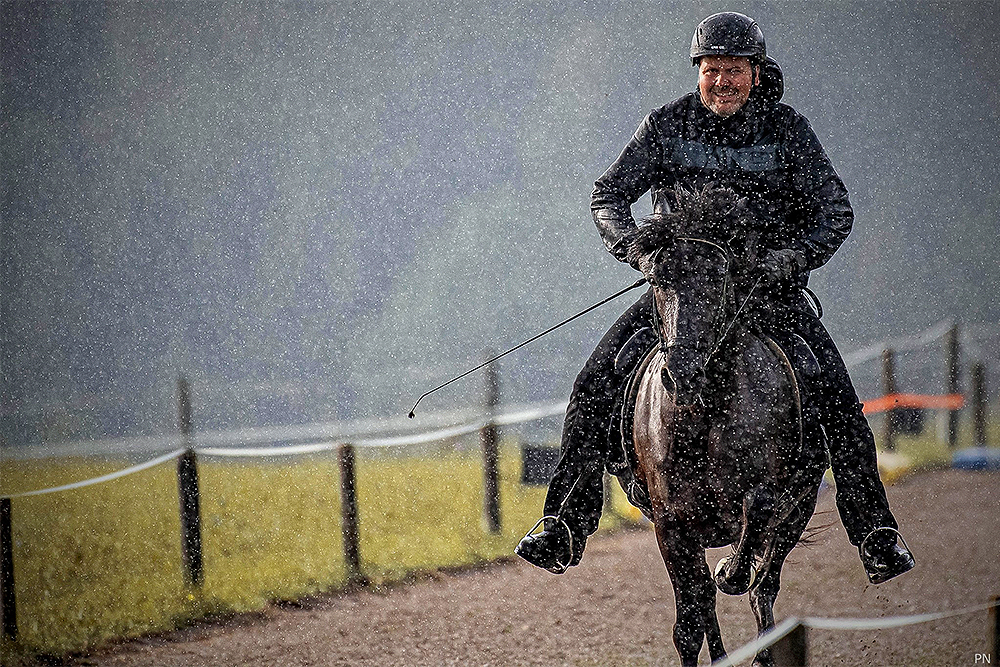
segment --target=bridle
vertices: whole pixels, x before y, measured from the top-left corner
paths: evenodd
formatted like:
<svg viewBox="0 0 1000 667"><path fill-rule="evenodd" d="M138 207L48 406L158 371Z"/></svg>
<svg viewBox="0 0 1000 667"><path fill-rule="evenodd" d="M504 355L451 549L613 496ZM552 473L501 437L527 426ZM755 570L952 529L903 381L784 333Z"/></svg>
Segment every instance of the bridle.
<svg viewBox="0 0 1000 667"><path fill-rule="evenodd" d="M683 241L706 244L716 250L723 256L723 269L724 279L719 303L716 307L712 325L713 334L718 334L720 321L725 324L725 310L727 294L731 286L731 281L729 269L732 257L730 251L721 245L709 240L695 237L677 237L674 241ZM706 362L718 351L722 341L722 336L717 336L715 345L711 351Z"/></svg>
<svg viewBox="0 0 1000 667"><path fill-rule="evenodd" d="M715 355L720 349L748 303L754 292L761 282L763 276L758 277L745 298L735 312L732 318L727 321L726 314L726 302L732 281L729 269L732 259L732 252L722 245L710 240L696 237L675 237L674 241L683 241L703 244L712 247L722 255L724 263L724 280L721 291L720 302L716 307L713 316L712 331L715 336L715 343L706 358L700 370L704 371ZM654 299L654 322L661 345L661 350L666 351L666 344L660 319L659 312Z"/></svg>

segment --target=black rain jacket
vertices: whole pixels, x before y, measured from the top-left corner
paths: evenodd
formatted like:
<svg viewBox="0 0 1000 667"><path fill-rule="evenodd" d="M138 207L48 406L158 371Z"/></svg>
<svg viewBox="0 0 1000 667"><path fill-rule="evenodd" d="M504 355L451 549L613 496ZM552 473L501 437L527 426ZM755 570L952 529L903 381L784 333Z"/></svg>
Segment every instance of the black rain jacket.
<svg viewBox="0 0 1000 667"><path fill-rule="evenodd" d="M654 213L670 211L667 190L680 186L700 187L710 183L730 187L746 198L753 223L759 226L763 249L792 248L805 256L805 269L794 283L804 287L810 270L826 264L850 233L854 216L845 187L806 118L790 107L760 93L759 86L742 109L729 118L719 117L703 105L698 92L691 93L648 114L619 157L596 182L592 197L592 215L608 250L620 261L625 261L625 238L636 225L630 207L646 192L651 190Z"/></svg>

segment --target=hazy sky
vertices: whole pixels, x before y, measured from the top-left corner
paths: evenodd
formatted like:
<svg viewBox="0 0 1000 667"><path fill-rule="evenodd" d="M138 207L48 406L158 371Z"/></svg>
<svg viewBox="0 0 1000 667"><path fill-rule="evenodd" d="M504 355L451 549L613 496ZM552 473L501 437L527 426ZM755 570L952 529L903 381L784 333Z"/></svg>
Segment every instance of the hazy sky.
<svg viewBox="0 0 1000 667"><path fill-rule="evenodd" d="M733 8L756 17L786 75L786 101L808 117L852 193L857 229L833 261L812 279L828 311L824 320L846 351L956 316L982 341L983 357L995 364L999 270L995 255L1000 197L997 193L1000 24L990 3L534 3L126 3L2 3L2 133L3 155L0 437L13 443L171 430L176 374L189 374L200 403L194 418L203 427L400 414L424 390L479 361L485 349L510 346L631 282L634 276L605 253L589 216L589 190L647 112L694 88L695 75L686 56L693 26L709 13ZM606 327L628 303L623 300L505 362L506 401L565 399L574 374ZM439 408L469 402L477 384L437 398Z"/></svg>

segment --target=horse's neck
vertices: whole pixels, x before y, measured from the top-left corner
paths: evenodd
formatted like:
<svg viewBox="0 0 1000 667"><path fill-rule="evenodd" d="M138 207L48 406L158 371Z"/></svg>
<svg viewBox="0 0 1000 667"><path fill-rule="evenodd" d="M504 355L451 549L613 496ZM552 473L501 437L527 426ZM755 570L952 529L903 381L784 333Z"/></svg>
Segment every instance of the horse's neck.
<svg viewBox="0 0 1000 667"><path fill-rule="evenodd" d="M748 361L747 356L749 351L765 346L764 335L757 327L746 323L740 319L736 319L716 350L708 366L708 371L713 380L710 391L715 397L722 399L730 394L737 375L745 373L744 368Z"/></svg>

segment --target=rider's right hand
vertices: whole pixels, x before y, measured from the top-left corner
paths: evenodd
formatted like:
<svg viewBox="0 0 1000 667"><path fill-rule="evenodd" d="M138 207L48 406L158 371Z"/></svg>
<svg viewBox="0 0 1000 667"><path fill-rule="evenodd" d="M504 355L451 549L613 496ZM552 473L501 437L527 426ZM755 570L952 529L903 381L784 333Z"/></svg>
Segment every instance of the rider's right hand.
<svg viewBox="0 0 1000 667"><path fill-rule="evenodd" d="M646 280L651 285L656 285L655 271L656 265L655 259L658 252L641 252L636 249L635 246L630 244L627 257L627 261L633 268L642 273Z"/></svg>

